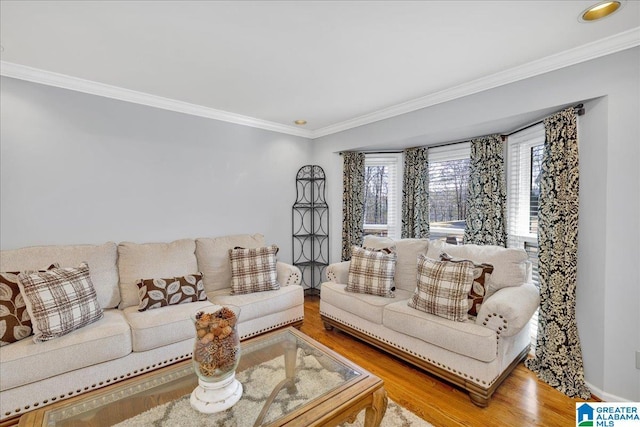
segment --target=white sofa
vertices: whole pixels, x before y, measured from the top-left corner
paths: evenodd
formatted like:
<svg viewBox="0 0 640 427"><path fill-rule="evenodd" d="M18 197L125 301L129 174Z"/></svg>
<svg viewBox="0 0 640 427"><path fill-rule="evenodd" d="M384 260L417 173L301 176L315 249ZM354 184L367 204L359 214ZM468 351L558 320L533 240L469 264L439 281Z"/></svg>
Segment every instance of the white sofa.
<svg viewBox="0 0 640 427"><path fill-rule="evenodd" d="M476 405L484 407L497 387L528 353L530 342L529 321L539 304L539 293L531 281L531 265L524 250L503 248L495 246L451 245L441 241L429 241L425 239L406 239L396 240L366 236L363 246L373 248L396 246L397 257L394 281L396 289L394 298L345 291L349 269L349 262L331 264L327 270L328 281L321 285L320 314L327 329L337 328L374 345L467 390ZM455 258L468 259L476 263L489 263L495 267L489 280L487 293L476 318L458 322L440 317L412 308L407 305L417 285L417 256L421 253L432 259L438 259L443 251Z"/></svg>
<svg viewBox="0 0 640 427"><path fill-rule="evenodd" d="M301 274L298 268L284 263L277 262L277 279L281 289L240 295L231 295L231 273L228 250L237 247L252 248L265 246L264 236L257 234L180 240L169 243L136 244L132 243L106 243L102 245L46 246L1 251L0 256L0 271L20 271L45 268L52 263L59 263L61 267L76 267L81 262L87 262L99 304L104 309L104 318L61 337L40 343L28 338L0 347L0 421L31 410L91 390L191 357L195 332L190 316L198 311L211 308L213 303L221 305L232 304L241 307L238 330L242 340L285 325L301 326L304 314L304 292L300 285ZM181 276L202 271L204 286L209 300L170 306L139 312L136 282L141 279Z"/></svg>

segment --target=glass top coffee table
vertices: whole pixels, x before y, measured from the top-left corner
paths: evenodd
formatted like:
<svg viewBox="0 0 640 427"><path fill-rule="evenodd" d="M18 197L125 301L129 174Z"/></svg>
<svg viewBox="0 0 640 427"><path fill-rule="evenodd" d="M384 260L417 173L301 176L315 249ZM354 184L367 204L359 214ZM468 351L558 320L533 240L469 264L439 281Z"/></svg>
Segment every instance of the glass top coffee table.
<svg viewBox="0 0 640 427"><path fill-rule="evenodd" d="M212 415L201 414L190 407L189 394L199 384L190 359L135 378L24 414L20 419L20 426L109 426L122 423L122 427L142 426L158 422L162 425L175 425L186 417L209 423L215 421L223 425L249 426L254 425L283 426L337 425L345 421L353 421L360 411L365 410L365 426L379 426L386 410L387 399L382 380L295 329L290 327L245 341L241 345L241 359L235 376L243 385L244 391L241 400L226 411Z"/></svg>

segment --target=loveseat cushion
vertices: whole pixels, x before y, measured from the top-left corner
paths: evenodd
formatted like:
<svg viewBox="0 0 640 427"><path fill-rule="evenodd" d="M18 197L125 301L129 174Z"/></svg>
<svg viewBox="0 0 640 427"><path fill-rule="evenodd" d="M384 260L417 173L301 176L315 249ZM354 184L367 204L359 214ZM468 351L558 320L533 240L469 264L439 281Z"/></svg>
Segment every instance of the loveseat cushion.
<svg viewBox="0 0 640 427"><path fill-rule="evenodd" d="M266 246L263 234L254 234L252 235L235 235L212 238L200 238L196 239L196 252L198 270L204 274L204 281L205 291L208 293L217 290L231 287L231 269L228 251L236 247L249 248L256 248Z"/></svg>
<svg viewBox="0 0 640 427"><path fill-rule="evenodd" d="M12 250L4 250L0 252L0 271L14 271L37 270L42 269L53 263L59 263L60 267L77 267L80 263L85 262L89 265L90 277L96 292L98 303L103 308L115 308L120 301L120 294L118 284L118 268L116 264L118 256L118 251L115 243L110 242L100 245L65 245L28 247Z"/></svg>
<svg viewBox="0 0 640 427"><path fill-rule="evenodd" d="M167 306L157 309L139 312L137 306L128 307L122 310L131 328L132 348L134 352L141 352L186 340L195 338L195 327L191 316L200 311L213 311L214 307L209 301L198 301L193 303Z"/></svg>
<svg viewBox="0 0 640 427"><path fill-rule="evenodd" d="M38 381L67 372L126 356L130 353L132 349L130 328L121 311L116 309L104 310L104 317L96 322L74 331L64 336L42 343L35 343L29 339L20 341L0 348L0 390L5 390L22 385Z"/></svg>
<svg viewBox="0 0 640 427"><path fill-rule="evenodd" d="M495 332L470 321L456 322L421 311L409 307L404 300L389 304L384 307L383 322L384 326L399 333L408 335L453 352L485 362L493 361L497 356L497 342Z"/></svg>
<svg viewBox="0 0 640 427"><path fill-rule="evenodd" d="M467 244L463 245L454 245L448 244L442 241L432 241L427 252L427 256L432 259L439 259L440 255L444 252L454 258L470 260L477 264L486 263L493 265L494 268L490 278L485 300L491 296L496 290L506 287L515 286L519 286L529 281L531 272L527 253L522 249L498 247L500 246Z"/></svg>
<svg viewBox="0 0 640 427"><path fill-rule="evenodd" d="M183 239L167 243L152 243L142 244L123 242L118 245L118 261L120 281L120 291L122 300L119 306L121 309L139 304L138 288L136 284L140 279L148 279L170 277L177 277L198 273L195 251L195 241L191 239Z"/></svg>
<svg viewBox="0 0 640 427"><path fill-rule="evenodd" d="M322 300L331 305L349 312L362 318L377 324L382 324L384 308L395 301L400 300L405 306L412 293L401 289L396 289L396 297L393 299L381 296L348 292L347 293L345 284L339 284L331 282L326 282L322 284Z"/></svg>
<svg viewBox="0 0 640 427"><path fill-rule="evenodd" d="M246 294L232 294L231 288L221 289L207 293L209 300L218 305L234 305L240 307L241 311L238 320L241 323L272 314L282 312L290 308L304 304L304 291L302 287L297 285L284 286L277 290L266 291Z"/></svg>
<svg viewBox="0 0 640 427"><path fill-rule="evenodd" d="M394 282L396 289L402 289L410 292L414 291L417 285L417 263L418 255L427 253L430 243L428 239L400 239L396 240L384 237L369 236L365 236L363 243L363 247L379 249L387 247L395 246L395 251L397 255L395 276L394 277Z"/></svg>

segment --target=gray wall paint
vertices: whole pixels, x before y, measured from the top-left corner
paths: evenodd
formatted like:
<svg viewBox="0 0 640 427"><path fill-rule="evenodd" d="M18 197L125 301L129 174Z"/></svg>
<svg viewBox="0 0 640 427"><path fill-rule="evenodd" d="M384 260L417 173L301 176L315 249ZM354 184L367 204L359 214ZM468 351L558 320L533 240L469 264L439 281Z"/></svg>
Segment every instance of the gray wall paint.
<svg viewBox="0 0 640 427"><path fill-rule="evenodd" d="M279 134L28 83L2 77L0 155L0 245L3 249L38 244L99 243L106 241L168 241L176 238L260 232L282 248L281 259L290 260L290 207L295 196L294 176L300 166L310 163L321 165L327 174L327 190L331 211L331 262L340 260L342 164L338 151L353 149L398 149L512 130L513 123L523 123L571 103L587 100L587 114L580 118L581 194L577 310L587 380L610 397L640 401L640 371L635 369L634 353L640 349L640 127L640 47L634 49L312 141Z"/></svg>
<svg viewBox="0 0 640 427"><path fill-rule="evenodd" d="M562 106L588 100L586 114L580 118L580 144L581 198L577 301L577 316L585 363L586 380L602 392L605 399L618 398L640 401L640 371L635 368L635 351L640 349L640 176L640 106L640 47L615 54L459 99L315 140L312 148L314 161L323 167L328 176L328 201L333 208L330 222L332 260L339 260L341 235L342 158L336 153L343 150L374 149L396 149L457 140L496 132L503 133L511 130L515 123L525 124L534 117L540 118Z"/></svg>
<svg viewBox="0 0 640 427"><path fill-rule="evenodd" d="M310 141L306 139L74 92L3 77L1 81L0 190L0 242L3 249L32 245L80 243L168 241L188 237L216 236L240 233L263 233L267 241L281 246L280 259L291 263L291 206L295 199L295 178L298 168L310 161Z"/></svg>

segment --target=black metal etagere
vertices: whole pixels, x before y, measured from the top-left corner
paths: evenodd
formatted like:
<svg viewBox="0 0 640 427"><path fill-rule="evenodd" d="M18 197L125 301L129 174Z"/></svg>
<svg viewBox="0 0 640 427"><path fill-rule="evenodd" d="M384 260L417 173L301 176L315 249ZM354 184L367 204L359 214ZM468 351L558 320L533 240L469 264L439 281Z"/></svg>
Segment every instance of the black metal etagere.
<svg viewBox="0 0 640 427"><path fill-rule="evenodd" d="M300 168L296 177L296 200L292 208L292 226L293 264L301 269L302 275L302 283L306 294L318 294L324 272L329 263L329 210L325 197L325 174L322 168L316 165L307 165Z"/></svg>

